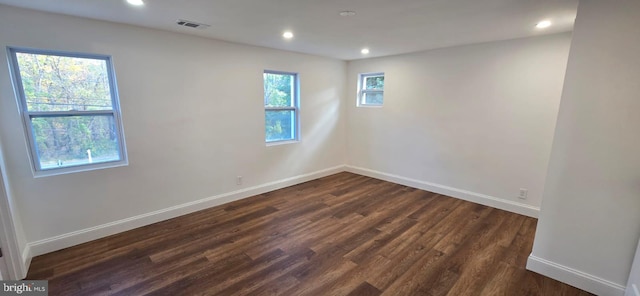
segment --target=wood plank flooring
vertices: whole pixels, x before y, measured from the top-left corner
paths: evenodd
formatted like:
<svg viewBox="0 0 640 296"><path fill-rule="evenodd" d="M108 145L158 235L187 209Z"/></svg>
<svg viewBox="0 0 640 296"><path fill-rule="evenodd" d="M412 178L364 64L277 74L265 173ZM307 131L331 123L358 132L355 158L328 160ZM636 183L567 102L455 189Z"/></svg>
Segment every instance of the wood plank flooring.
<svg viewBox="0 0 640 296"><path fill-rule="evenodd" d="M583 291L525 270L526 259L531 250L536 224L535 219L432 193L349 173L334 175L140 228L56 252L34 258L27 279L49 279L50 295L517 295L591 295Z"/></svg>

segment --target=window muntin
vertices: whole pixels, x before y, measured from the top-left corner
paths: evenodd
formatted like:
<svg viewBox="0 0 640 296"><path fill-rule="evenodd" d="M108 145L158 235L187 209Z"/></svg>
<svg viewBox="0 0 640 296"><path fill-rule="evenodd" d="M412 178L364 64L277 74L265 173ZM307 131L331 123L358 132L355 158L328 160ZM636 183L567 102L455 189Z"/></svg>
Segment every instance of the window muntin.
<svg viewBox="0 0 640 296"><path fill-rule="evenodd" d="M296 141L298 138L298 103L298 79L297 74L293 73L270 71L264 71L263 75L264 83L265 126L265 142L272 143L286 141Z"/></svg>
<svg viewBox="0 0 640 296"><path fill-rule="evenodd" d="M87 170L126 164L126 155L120 117L116 86L110 57L97 55L65 53L41 50L9 48L12 72L31 153L31 158L36 176Z"/></svg>
<svg viewBox="0 0 640 296"><path fill-rule="evenodd" d="M384 82L384 73L368 73L366 74L360 74L358 86L359 90L358 95L358 106L383 106Z"/></svg>

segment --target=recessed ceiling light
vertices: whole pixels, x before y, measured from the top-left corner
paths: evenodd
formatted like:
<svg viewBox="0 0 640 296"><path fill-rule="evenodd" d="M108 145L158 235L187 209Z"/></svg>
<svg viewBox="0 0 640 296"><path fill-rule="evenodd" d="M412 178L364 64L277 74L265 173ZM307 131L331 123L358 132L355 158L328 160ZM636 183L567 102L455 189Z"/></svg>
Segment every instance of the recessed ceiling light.
<svg viewBox="0 0 640 296"><path fill-rule="evenodd" d="M144 5L144 4L143 0L127 0L128 3L135 6L139 6Z"/></svg>
<svg viewBox="0 0 640 296"><path fill-rule="evenodd" d="M367 48L363 48L361 51L361 53L367 55L365 54L369 54L370 50Z"/></svg>
<svg viewBox="0 0 640 296"><path fill-rule="evenodd" d="M284 32L282 36L286 39L292 39L294 36L292 32L288 31Z"/></svg>
<svg viewBox="0 0 640 296"><path fill-rule="evenodd" d="M356 12L354 11L342 11L338 14L341 16L346 17L351 16L355 16L356 14Z"/></svg>
<svg viewBox="0 0 640 296"><path fill-rule="evenodd" d="M545 28L550 27L552 23L548 20L543 20L545 21L541 21L536 24L536 28L542 29Z"/></svg>

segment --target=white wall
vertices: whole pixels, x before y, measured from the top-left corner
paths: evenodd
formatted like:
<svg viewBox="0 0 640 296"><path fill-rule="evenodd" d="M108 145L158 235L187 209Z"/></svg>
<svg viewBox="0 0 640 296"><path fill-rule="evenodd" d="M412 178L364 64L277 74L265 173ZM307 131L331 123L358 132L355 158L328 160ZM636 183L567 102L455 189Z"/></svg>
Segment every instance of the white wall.
<svg viewBox="0 0 640 296"><path fill-rule="evenodd" d="M535 217L540 204L571 37L570 33L449 48L397 56L348 62L348 93L347 97L348 119L348 163L354 171L519 212ZM358 73L385 72L384 106L380 108L356 107L356 88ZM518 200L519 188L526 188L530 191L526 200Z"/></svg>
<svg viewBox="0 0 640 296"><path fill-rule="evenodd" d="M600 1L589 0L580 2L568 64L547 179L542 208L529 268L601 295L621 295L629 273L637 241L640 236L640 117L638 113L640 106L640 1L634 0Z"/></svg>
<svg viewBox="0 0 640 296"><path fill-rule="evenodd" d="M640 243L639 241L635 254L633 261L631 271L627 283L625 294L625 296L640 296Z"/></svg>
<svg viewBox="0 0 640 296"><path fill-rule="evenodd" d="M282 180L297 181L290 178L341 166L345 163L345 143L343 103L346 63L339 60L210 40L191 36L111 23L0 6L0 47L12 46L106 54L112 55L117 77L129 159L129 166L48 177L34 178L29 165L25 137L9 76L6 58L0 58L0 133L7 166L8 180L21 215L26 239L30 244L41 245L65 238L65 234L97 230L89 228L243 189L252 188L247 194L261 191L252 187L269 183L267 189L278 187L271 182ZM266 147L264 141L264 119L262 73L264 69L298 72L301 83L301 143ZM66 246L62 244L40 248L38 253ZM243 175L244 184L237 187L235 178Z"/></svg>
<svg viewBox="0 0 640 296"><path fill-rule="evenodd" d="M4 155L0 146L0 247L3 251L3 260L0 260L0 268L4 274L4 279L20 279L26 276L29 262L25 262L23 257L27 242L24 233L22 222L15 198L7 181L6 166L4 159Z"/></svg>

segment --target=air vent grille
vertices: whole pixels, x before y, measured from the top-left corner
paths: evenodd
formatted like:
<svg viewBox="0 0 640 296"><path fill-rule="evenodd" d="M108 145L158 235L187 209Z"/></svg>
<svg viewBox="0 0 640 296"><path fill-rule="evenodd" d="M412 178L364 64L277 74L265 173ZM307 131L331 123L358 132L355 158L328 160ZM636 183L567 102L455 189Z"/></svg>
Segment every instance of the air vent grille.
<svg viewBox="0 0 640 296"><path fill-rule="evenodd" d="M192 21L180 19L176 21L176 24L182 26L192 28L200 29L204 29L210 27L210 25L200 23Z"/></svg>

